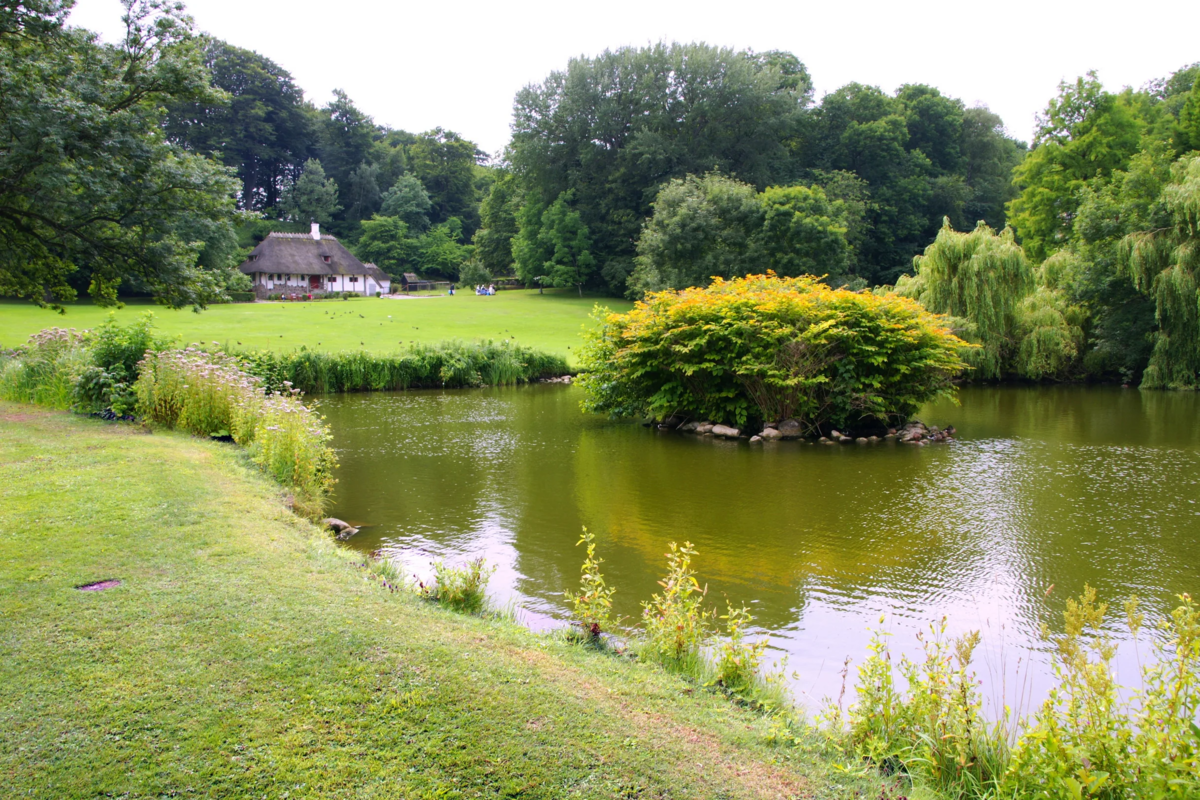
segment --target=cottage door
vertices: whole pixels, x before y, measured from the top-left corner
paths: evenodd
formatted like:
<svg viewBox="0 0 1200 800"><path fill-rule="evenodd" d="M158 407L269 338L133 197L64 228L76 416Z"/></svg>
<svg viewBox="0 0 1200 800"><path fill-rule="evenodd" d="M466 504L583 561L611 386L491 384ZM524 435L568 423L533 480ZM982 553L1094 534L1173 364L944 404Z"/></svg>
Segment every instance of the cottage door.
<svg viewBox="0 0 1200 800"><path fill-rule="evenodd" d="M309 289L315 291L320 289L320 280L319 276L310 276L309 281Z"/></svg>

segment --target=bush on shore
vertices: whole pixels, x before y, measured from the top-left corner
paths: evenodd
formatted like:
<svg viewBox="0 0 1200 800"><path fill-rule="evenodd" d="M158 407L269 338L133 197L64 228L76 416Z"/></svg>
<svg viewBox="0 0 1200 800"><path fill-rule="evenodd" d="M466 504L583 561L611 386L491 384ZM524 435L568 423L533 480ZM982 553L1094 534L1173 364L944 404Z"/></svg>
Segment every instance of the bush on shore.
<svg viewBox="0 0 1200 800"><path fill-rule="evenodd" d="M940 319L907 298L831 289L813 277L780 278L769 273L727 281L716 279L710 287L652 293L627 314L605 314L598 329L589 334L582 354L585 409L621 416L649 415L661 419L674 415L736 425L796 418L809 432L825 425L852 429L907 418L924 402L953 392L952 378L965 368L961 353L968 345L947 330Z"/></svg>

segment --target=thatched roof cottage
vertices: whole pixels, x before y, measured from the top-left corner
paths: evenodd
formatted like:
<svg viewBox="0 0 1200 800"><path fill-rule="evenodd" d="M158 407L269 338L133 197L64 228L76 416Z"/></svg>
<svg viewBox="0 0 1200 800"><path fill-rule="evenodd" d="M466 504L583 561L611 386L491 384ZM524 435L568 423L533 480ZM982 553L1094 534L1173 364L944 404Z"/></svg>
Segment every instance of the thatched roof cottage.
<svg viewBox="0 0 1200 800"><path fill-rule="evenodd" d="M317 223L313 223L311 233L304 234L272 232L255 247L239 270L251 277L256 295L262 299L273 293L296 294L348 292L371 296L377 293L390 293L390 278L374 264L363 264L334 237L321 234Z"/></svg>

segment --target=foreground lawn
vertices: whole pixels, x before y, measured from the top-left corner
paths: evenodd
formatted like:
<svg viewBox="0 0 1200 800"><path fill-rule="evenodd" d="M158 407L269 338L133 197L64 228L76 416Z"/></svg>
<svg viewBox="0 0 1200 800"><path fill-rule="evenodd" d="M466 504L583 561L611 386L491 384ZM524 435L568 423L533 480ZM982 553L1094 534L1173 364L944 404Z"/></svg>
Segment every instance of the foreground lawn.
<svg viewBox="0 0 1200 800"><path fill-rule="evenodd" d="M0 402L0 782L7 798L196 797L458 798L463 797L727 798L836 797L879 788L832 783L834 771L810 747L766 744L767 722L662 672L529 633L511 623L464 617L384 589L326 536L286 511L276 490L231 446ZM80 592L75 586L111 578L123 583L103 592Z"/></svg>
<svg viewBox="0 0 1200 800"><path fill-rule="evenodd" d="M184 343L216 341L226 345L289 351L304 346L322 351L361 350L388 352L398 349L399 343L514 338L522 344L573 359L583 326L592 324L589 316L598 302L620 312L630 309L633 304L615 298L581 298L570 292L517 291L503 291L492 297L477 297L471 292L409 299L357 298L345 301L217 305L197 314L188 309L175 311L147 303L132 303L115 312L120 321L127 322L152 309L160 332L179 336ZM4 301L0 303L0 346L13 347L26 341L30 335L49 326L91 328L105 320L110 311L84 303L69 306L63 316L25 302Z"/></svg>

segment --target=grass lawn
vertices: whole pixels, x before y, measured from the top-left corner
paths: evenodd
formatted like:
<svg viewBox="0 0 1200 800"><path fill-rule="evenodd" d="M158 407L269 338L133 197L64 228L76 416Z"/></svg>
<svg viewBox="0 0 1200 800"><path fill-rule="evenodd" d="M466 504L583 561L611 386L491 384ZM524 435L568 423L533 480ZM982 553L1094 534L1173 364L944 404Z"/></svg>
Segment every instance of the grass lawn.
<svg viewBox="0 0 1200 800"><path fill-rule="evenodd" d="M0 402L0 750L0 782L5 797L452 798L468 797L723 798L837 797L880 790L841 778L812 745L770 746L766 721L662 671L530 633L512 623L456 615L401 592L391 594L325 535L284 509L278 490L232 446ZM122 583L105 591L77 592L77 585L111 579ZM418 303L375 301L349 304L405 309ZM292 307L277 314L322 314Z"/></svg>
<svg viewBox="0 0 1200 800"><path fill-rule="evenodd" d="M516 290L482 298L470 292L408 299L357 298L345 301L213 305L199 314L187 309L175 311L147 303L132 303L115 312L121 322L131 320L148 310L154 310L158 331L180 337L184 343L217 341L224 345L289 351L303 346L324 351L359 350L390 353L402 343L443 341L449 339L514 338L520 343L574 360L583 326L591 323L589 316L597 302L619 312L633 307L630 302L613 298L580 298L572 292L552 291L540 296L536 290ZM12 347L25 342L32 333L53 326L83 329L93 327L105 319L110 311L85 303L70 305L63 316L25 302L0 300L0 346Z"/></svg>

